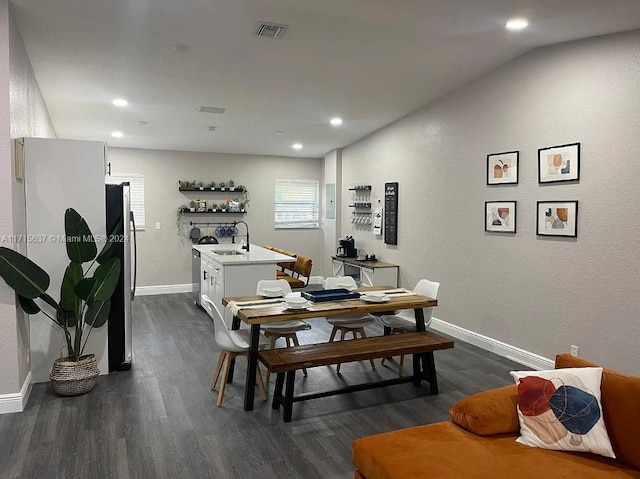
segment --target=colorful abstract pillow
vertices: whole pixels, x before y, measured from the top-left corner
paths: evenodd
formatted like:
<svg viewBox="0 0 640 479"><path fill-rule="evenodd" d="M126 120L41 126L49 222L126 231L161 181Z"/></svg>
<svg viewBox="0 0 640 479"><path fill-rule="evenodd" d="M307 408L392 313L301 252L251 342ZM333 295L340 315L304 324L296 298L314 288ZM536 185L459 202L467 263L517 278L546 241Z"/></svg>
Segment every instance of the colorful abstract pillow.
<svg viewBox="0 0 640 479"><path fill-rule="evenodd" d="M516 441L529 446L556 450L590 452L608 457L615 458L603 418L600 387L602 375L602 368L573 368L544 371L512 371L511 375L515 379L518 390L518 401L517 408L521 435Z"/></svg>

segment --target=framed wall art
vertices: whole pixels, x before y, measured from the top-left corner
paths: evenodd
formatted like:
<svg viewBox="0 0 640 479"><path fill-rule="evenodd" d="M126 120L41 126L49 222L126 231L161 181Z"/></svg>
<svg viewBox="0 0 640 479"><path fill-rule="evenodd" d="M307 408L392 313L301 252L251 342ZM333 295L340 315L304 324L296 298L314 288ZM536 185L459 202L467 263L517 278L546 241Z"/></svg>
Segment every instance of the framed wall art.
<svg viewBox="0 0 640 479"><path fill-rule="evenodd" d="M487 185L514 184L518 184L518 176L519 170L518 166L519 158L519 151L509 151L511 152L506 152L491 154L487 155Z"/></svg>
<svg viewBox="0 0 640 479"><path fill-rule="evenodd" d="M579 180L580 162L580 143L569 144L538 149L538 183L544 183Z"/></svg>
<svg viewBox="0 0 640 479"><path fill-rule="evenodd" d="M537 201L537 235L554 236L577 237L578 211L578 201Z"/></svg>
<svg viewBox="0 0 640 479"><path fill-rule="evenodd" d="M487 201L485 204L485 231L489 232L512 233L516 233L516 201Z"/></svg>

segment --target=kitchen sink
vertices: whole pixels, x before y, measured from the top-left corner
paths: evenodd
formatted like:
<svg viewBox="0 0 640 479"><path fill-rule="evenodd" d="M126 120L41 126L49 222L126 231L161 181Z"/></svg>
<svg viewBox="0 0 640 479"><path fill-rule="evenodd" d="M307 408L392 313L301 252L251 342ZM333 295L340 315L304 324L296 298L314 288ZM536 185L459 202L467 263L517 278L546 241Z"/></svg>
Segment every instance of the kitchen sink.
<svg viewBox="0 0 640 479"><path fill-rule="evenodd" d="M221 250L217 251L215 250L211 252L218 255L242 255L243 253L233 250Z"/></svg>

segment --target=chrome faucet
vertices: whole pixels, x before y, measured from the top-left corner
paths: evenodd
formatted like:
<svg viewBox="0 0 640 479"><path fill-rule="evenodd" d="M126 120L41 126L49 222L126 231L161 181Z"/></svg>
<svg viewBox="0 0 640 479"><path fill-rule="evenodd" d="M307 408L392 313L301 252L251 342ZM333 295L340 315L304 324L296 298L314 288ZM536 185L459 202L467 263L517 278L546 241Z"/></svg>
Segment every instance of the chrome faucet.
<svg viewBox="0 0 640 479"><path fill-rule="evenodd" d="M242 245L240 248L249 252L250 248L249 230L248 225L245 221L237 221L239 222L234 221L234 231L237 224L244 224L246 229L246 245ZM235 243L235 236L237 235L233 235L231 243Z"/></svg>

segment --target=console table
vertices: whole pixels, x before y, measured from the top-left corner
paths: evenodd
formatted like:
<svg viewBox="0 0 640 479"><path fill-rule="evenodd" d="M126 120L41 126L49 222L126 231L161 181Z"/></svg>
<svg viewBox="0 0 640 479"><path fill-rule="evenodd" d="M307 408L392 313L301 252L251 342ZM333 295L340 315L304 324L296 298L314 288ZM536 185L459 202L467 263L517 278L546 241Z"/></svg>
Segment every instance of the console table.
<svg viewBox="0 0 640 479"><path fill-rule="evenodd" d="M398 287L398 280L399 266L394 264L378 261L360 261L354 258L348 258L332 256L332 268L333 276L353 276L360 285L365 286L379 286L388 285L394 287Z"/></svg>

